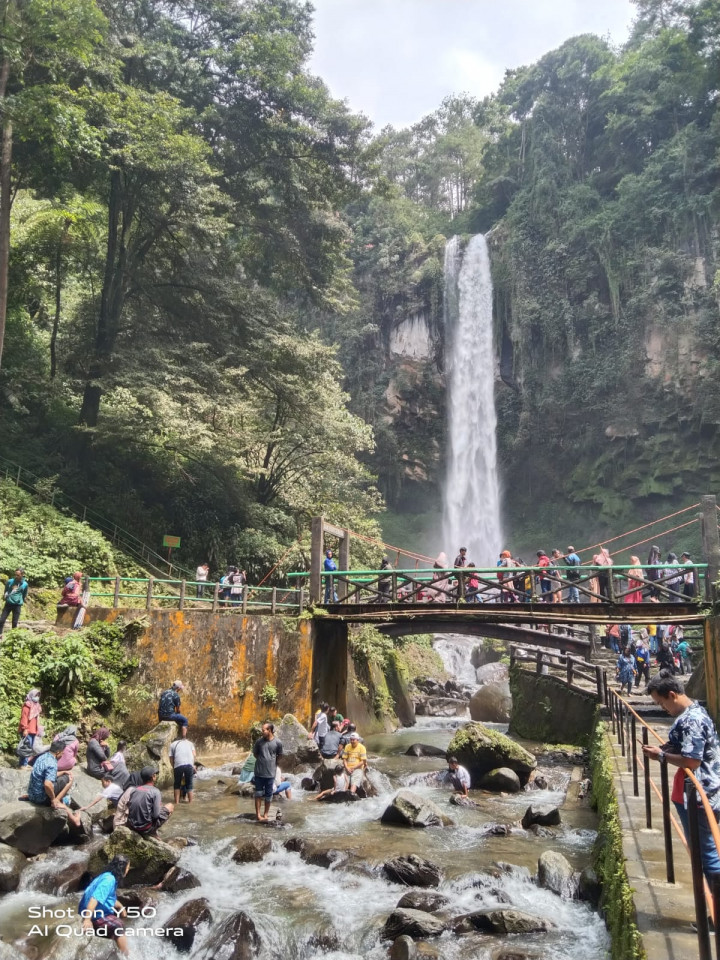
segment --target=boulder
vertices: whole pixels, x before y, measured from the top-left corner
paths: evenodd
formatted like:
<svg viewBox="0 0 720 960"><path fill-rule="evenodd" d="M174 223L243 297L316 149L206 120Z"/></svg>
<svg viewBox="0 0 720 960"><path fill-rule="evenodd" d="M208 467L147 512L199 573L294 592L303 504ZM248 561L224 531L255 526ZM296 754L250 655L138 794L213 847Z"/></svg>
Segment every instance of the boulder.
<svg viewBox="0 0 720 960"><path fill-rule="evenodd" d="M254 923L248 915L241 911L230 916L216 929L211 933L201 956L204 960L251 960L259 955L261 941Z"/></svg>
<svg viewBox="0 0 720 960"><path fill-rule="evenodd" d="M319 785L320 791L331 789L335 787L335 776L343 771L343 765L341 761L335 760L323 760L315 770L312 776L313 781Z"/></svg>
<svg viewBox="0 0 720 960"><path fill-rule="evenodd" d="M21 873L26 863L26 856L19 850L6 845L0 845L0 893L8 893L16 890L18 886Z"/></svg>
<svg viewBox="0 0 720 960"><path fill-rule="evenodd" d="M69 893L73 893L84 888L90 880L91 876L88 870L89 854L81 854L79 857L51 872L43 873L33 879L32 887L33 891L52 894L56 896L65 896Z"/></svg>
<svg viewBox="0 0 720 960"><path fill-rule="evenodd" d="M19 796L27 793L30 771L30 767L20 768L2 768L2 775L0 778L0 805L4 806L6 804L16 801Z"/></svg>
<svg viewBox="0 0 720 960"><path fill-rule="evenodd" d="M79 844L84 843L91 839L93 830L93 824L90 813L86 811L78 812L76 810L75 815L80 817L80 824L78 825L68 819L67 822L67 829L61 833L60 837L56 841L57 844Z"/></svg>
<svg viewBox="0 0 720 960"><path fill-rule="evenodd" d="M188 901L179 908L165 924L165 928L167 932L166 939L171 942L179 953L190 953L192 949L196 935L198 926L202 923L211 922L212 918L208 902L205 898Z"/></svg>
<svg viewBox="0 0 720 960"><path fill-rule="evenodd" d="M298 852L302 857L308 846L307 841L300 837L296 836L290 838L284 842L283 847L289 852Z"/></svg>
<svg viewBox="0 0 720 960"><path fill-rule="evenodd" d="M417 947L414 941L410 936L402 935L394 941L389 954L389 960L416 960L418 953Z"/></svg>
<svg viewBox="0 0 720 960"><path fill-rule="evenodd" d="M560 824L561 820L560 812L559 808L550 806L540 806L530 805L527 809L521 821L523 828L528 829L531 825L548 826L556 826Z"/></svg>
<svg viewBox="0 0 720 960"><path fill-rule="evenodd" d="M448 821L438 806L432 802L407 789L401 789L396 795L381 816L381 822L388 824L398 824L413 827L422 827L443 826Z"/></svg>
<svg viewBox="0 0 720 960"><path fill-rule="evenodd" d="M102 786L99 780L89 776L84 769L77 765L73 770L73 783L69 793L71 807L76 810L91 803L102 791ZM104 801L92 807L89 812L93 822L100 820L107 812L107 805Z"/></svg>
<svg viewBox="0 0 720 960"><path fill-rule="evenodd" d="M145 766L150 765L159 770L156 785L160 789L167 789L172 787L174 778L173 773L173 765L169 756L169 746L181 734L178 725L170 721L161 721L140 739L137 743L129 745L126 751L126 765L131 772L139 770Z"/></svg>
<svg viewBox="0 0 720 960"><path fill-rule="evenodd" d="M439 886L442 878L441 868L433 862L413 854L406 856L400 856L383 863L382 874L390 881L408 886L426 888Z"/></svg>
<svg viewBox="0 0 720 960"><path fill-rule="evenodd" d="M469 933L475 930L498 935L515 934L525 934L537 932L546 932L554 927L553 923L543 918L538 917L510 908L499 908L474 912L458 918L453 921L452 928L455 933L460 934Z"/></svg>
<svg viewBox="0 0 720 960"><path fill-rule="evenodd" d="M415 705L415 713L420 716L437 717L444 717L446 718L465 715L468 705L468 701L463 699L444 697L428 697L423 700L419 700Z"/></svg>
<svg viewBox="0 0 720 960"><path fill-rule="evenodd" d="M530 785L533 789L542 790L548 790L548 781L546 777L542 775L537 775L530 780Z"/></svg>
<svg viewBox="0 0 720 960"><path fill-rule="evenodd" d="M301 781L301 789L307 792L313 792L317 790L318 786L317 782L311 777L304 777Z"/></svg>
<svg viewBox="0 0 720 960"><path fill-rule="evenodd" d="M596 872L590 867L586 867L580 874L578 880L578 895L579 899L588 902L593 906L597 908L600 902L602 891L602 886Z"/></svg>
<svg viewBox="0 0 720 960"><path fill-rule="evenodd" d="M476 680L479 685L500 682L509 680L509 669L507 665L499 662L491 662L479 666L476 670Z"/></svg>
<svg viewBox="0 0 720 960"><path fill-rule="evenodd" d="M405 751L405 755L417 757L441 757L444 759L446 756L446 751L440 747L419 743L414 743Z"/></svg>
<svg viewBox="0 0 720 960"><path fill-rule="evenodd" d="M241 863L260 862L272 849L272 842L270 838L265 836L258 836L239 842L232 856L232 860L236 863Z"/></svg>
<svg viewBox="0 0 720 960"><path fill-rule="evenodd" d="M318 765L321 759L319 749L314 739L310 738L307 730L292 714L286 714L274 733L283 745L282 769L286 772L293 772L299 767L305 765Z"/></svg>
<svg viewBox="0 0 720 960"><path fill-rule="evenodd" d="M509 792L514 793L519 792L522 788L520 779L515 771L506 767L501 767L490 771L483 776L480 780L479 785L482 789L499 792Z"/></svg>
<svg viewBox="0 0 720 960"><path fill-rule="evenodd" d="M348 790L336 790L335 793L329 794L321 799L320 802L335 804L340 803L353 802L358 800L365 799L366 795L363 787L358 787L357 791L354 795Z"/></svg>
<svg viewBox="0 0 720 960"><path fill-rule="evenodd" d="M499 723L506 723L510 721L512 706L512 699L508 680L486 682L475 692L470 700L469 707L471 718L475 721Z"/></svg>
<svg viewBox="0 0 720 960"><path fill-rule="evenodd" d="M326 869L330 869L345 863L349 860L349 855L347 851L331 848L323 848L305 847L300 854L301 858L308 864Z"/></svg>
<svg viewBox="0 0 720 960"><path fill-rule="evenodd" d="M552 829L541 826L537 824L532 824L527 829L529 833L531 833L536 837L542 839L555 839L556 835Z"/></svg>
<svg viewBox="0 0 720 960"><path fill-rule="evenodd" d="M167 872L162 881L162 889L170 893L175 893L196 888L201 886L200 881L190 872L176 865L170 868Z"/></svg>
<svg viewBox="0 0 720 960"><path fill-rule="evenodd" d="M502 946L493 951L491 960L542 960L542 955L521 947L510 947Z"/></svg>
<svg viewBox="0 0 720 960"><path fill-rule="evenodd" d="M549 850L542 853L538 861L538 885L551 891L566 899L575 897L578 885L577 878L572 866L562 854L555 851Z"/></svg>
<svg viewBox="0 0 720 960"><path fill-rule="evenodd" d="M255 787L253 783L249 781L245 782L236 781L225 788L223 792L225 795L245 797L250 797L254 796Z"/></svg>
<svg viewBox="0 0 720 960"><path fill-rule="evenodd" d="M427 890L414 890L408 892L403 895L396 905L396 909L404 909L417 910L432 913L439 911L450 904L450 900L445 896L441 894Z"/></svg>
<svg viewBox="0 0 720 960"><path fill-rule="evenodd" d="M27 856L34 856L46 850L64 836L69 837L68 817L67 810L35 805L28 802L16 801L0 806L0 842L19 850Z"/></svg>
<svg viewBox="0 0 720 960"><path fill-rule="evenodd" d="M381 939L392 940L402 936L407 936L413 939L422 939L440 935L446 929L446 922L427 912L409 909L396 909L388 918L381 932Z"/></svg>
<svg viewBox="0 0 720 960"><path fill-rule="evenodd" d="M127 883L154 884L159 883L165 876L170 868L176 865L180 856L179 851L159 839L143 837L126 827L118 827L91 857L89 867L94 876L102 871L115 855L124 854L130 862L131 868L127 878Z"/></svg>
<svg viewBox="0 0 720 960"><path fill-rule="evenodd" d="M331 931L329 932L316 932L310 935L307 941L307 949L314 951L308 956L316 956L316 955L340 950L341 944L338 935Z"/></svg>
<svg viewBox="0 0 720 960"><path fill-rule="evenodd" d="M455 755L461 764L467 768L470 774L472 785L477 787L483 775L497 768L509 768L517 774L523 786L527 783L530 775L537 765L534 756L510 738L477 722L472 722L465 725L455 734L448 747L448 755Z"/></svg>
<svg viewBox="0 0 720 960"><path fill-rule="evenodd" d="M132 907L141 910L146 907L154 907L157 903L157 896L155 892L148 887L140 886L135 886L129 887L121 886L117 891L116 896L118 901L125 907Z"/></svg>

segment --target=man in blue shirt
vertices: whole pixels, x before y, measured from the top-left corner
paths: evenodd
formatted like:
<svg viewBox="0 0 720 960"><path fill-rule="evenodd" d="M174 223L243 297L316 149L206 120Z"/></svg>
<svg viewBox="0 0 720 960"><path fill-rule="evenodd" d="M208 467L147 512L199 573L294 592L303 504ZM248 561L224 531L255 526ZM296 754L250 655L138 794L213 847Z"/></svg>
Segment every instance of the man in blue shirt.
<svg viewBox="0 0 720 960"><path fill-rule="evenodd" d="M79 908L83 929L94 929L96 936L113 937L121 953L126 955L129 953L127 940L122 922L120 918L125 912L123 907L116 899L116 892L119 881L126 876L130 868L130 864L126 856L118 855L111 860L105 871L97 876L86 888L79 904Z"/></svg>
<svg viewBox="0 0 720 960"><path fill-rule="evenodd" d="M566 577L569 583L567 602L574 603L580 602L580 596L578 588L575 584L579 581L581 575L579 570L570 570L566 572ZM567 548L567 552L564 558L564 565L571 567L580 567L582 561L573 546L569 545Z"/></svg>
<svg viewBox="0 0 720 960"><path fill-rule="evenodd" d="M185 688L181 680L177 680L173 682L172 687L164 691L160 696L158 710L158 717L159 721L172 721L177 723L182 729L182 736L186 738L189 723L188 718L180 713L181 705L179 691Z"/></svg>
<svg viewBox="0 0 720 960"><path fill-rule="evenodd" d="M331 576L325 576L325 583L324 604L330 603L330 597L332 593L333 603L338 603L338 597L334 587L334 578ZM337 570L337 566L333 558L332 550L327 550L325 559L323 565L324 572L329 574Z"/></svg>
<svg viewBox="0 0 720 960"><path fill-rule="evenodd" d="M35 805L50 806L56 809L65 809L69 818L76 827L81 826L81 817L65 807L64 800L72 786L73 776L71 770L58 777L58 762L57 757L64 751L65 743L61 740L52 742L48 751L38 756L32 767L28 787L27 799Z"/></svg>
<svg viewBox="0 0 720 960"><path fill-rule="evenodd" d="M0 637L2 633L7 619L11 615L12 629L17 629L22 607L26 599L28 590L28 584L24 576L24 571L21 567L15 571L14 577L9 579L6 583L3 596L4 603L0 618Z"/></svg>

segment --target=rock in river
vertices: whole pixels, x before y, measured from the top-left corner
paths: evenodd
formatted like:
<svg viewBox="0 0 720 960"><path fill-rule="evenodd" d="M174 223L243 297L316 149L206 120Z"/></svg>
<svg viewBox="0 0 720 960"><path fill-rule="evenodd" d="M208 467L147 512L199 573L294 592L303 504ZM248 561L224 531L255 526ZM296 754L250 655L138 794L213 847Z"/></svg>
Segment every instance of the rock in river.
<svg viewBox="0 0 720 960"><path fill-rule="evenodd" d="M578 879L572 866L564 856L559 852L548 850L541 855L538 861L538 884L542 887L548 889L562 897L568 899L576 897L578 886Z"/></svg>
<svg viewBox="0 0 720 960"><path fill-rule="evenodd" d="M424 757L446 757L446 751L440 747L419 743L414 743L405 752L405 756Z"/></svg>
<svg viewBox="0 0 720 960"><path fill-rule="evenodd" d="M60 809L35 805L24 801L16 801L0 806L0 842L19 850L27 856L34 856L48 849L52 844L87 839L91 830L90 816L86 813L82 813L83 827L77 831L69 822L67 811L64 807Z"/></svg>
<svg viewBox="0 0 720 960"><path fill-rule="evenodd" d="M560 810L556 807L548 806L537 806L531 805L527 809L521 821L523 828L528 829L531 825L548 826L558 826L561 822Z"/></svg>
<svg viewBox="0 0 720 960"><path fill-rule="evenodd" d="M180 856L179 851L159 839L143 837L126 827L118 827L91 857L89 869L93 875L101 872L115 855L124 854L130 862L131 868L127 878L127 884L137 883L154 884L160 882L170 868L176 864Z"/></svg>
<svg viewBox="0 0 720 960"><path fill-rule="evenodd" d="M401 789L383 813L381 819L382 823L397 824L414 827L423 827L441 826L449 822L437 805L407 789Z"/></svg>
<svg viewBox="0 0 720 960"><path fill-rule="evenodd" d="M159 770L156 785L161 790L172 787L174 779L173 764L169 756L169 746L179 735L179 728L176 723L169 721L161 721L137 742L128 746L126 753L126 764L129 770L138 770L147 765L151 765Z"/></svg>
<svg viewBox="0 0 720 960"><path fill-rule="evenodd" d="M522 788L520 779L515 771L506 767L502 767L490 771L481 778L479 785L482 789L501 792L519 792Z"/></svg>
<svg viewBox="0 0 720 960"><path fill-rule="evenodd" d="M450 900L442 894L425 890L412 890L404 894L396 905L396 909L402 909L417 910L432 913L434 913L449 905Z"/></svg>
<svg viewBox="0 0 720 960"><path fill-rule="evenodd" d="M250 960L258 956L261 946L261 941L254 923L250 917L242 911L230 916L215 930L210 934L204 951L201 955L202 960Z"/></svg>
<svg viewBox="0 0 720 960"><path fill-rule="evenodd" d="M26 863L26 856L19 850L9 846L0 845L0 893L5 893L12 892L17 889L19 882L20 874Z"/></svg>
<svg viewBox="0 0 720 960"><path fill-rule="evenodd" d="M446 923L429 913L422 911L407 909L396 909L388 918L381 933L381 939L392 940L405 935L415 939L423 939L439 935L444 931Z"/></svg>
<svg viewBox="0 0 720 960"><path fill-rule="evenodd" d="M483 776L492 770L499 768L509 768L517 774L523 786L527 783L530 775L536 766L536 760L534 756L510 738L480 723L473 722L466 725L456 732L448 747L448 755L455 755L461 764L469 770L472 786L478 786Z"/></svg>
<svg viewBox="0 0 720 960"><path fill-rule="evenodd" d="M506 723L510 721L512 706L512 698L508 680L500 680L486 683L475 692L470 700L469 707L471 718L475 721L499 723Z"/></svg>
<svg viewBox="0 0 720 960"><path fill-rule="evenodd" d="M260 862L272 849L272 842L270 838L258 836L239 842L233 855L232 860L237 863L241 863Z"/></svg>
<svg viewBox="0 0 720 960"><path fill-rule="evenodd" d="M276 735L283 745L282 768L284 772L293 772L299 767L306 764L317 765L321 759L317 743L310 737L306 728L291 714L286 714L283 718L281 723L276 729Z"/></svg>
<svg viewBox="0 0 720 960"><path fill-rule="evenodd" d="M433 862L420 857L414 854L406 856L400 856L386 862L383 866L383 873L388 880L405 885L425 888L438 886L442 878L442 873L439 867Z"/></svg>
<svg viewBox="0 0 720 960"><path fill-rule="evenodd" d="M499 908L474 912L454 920L452 927L455 933L467 933L476 930L496 934L522 934L538 932L546 932L554 927L553 923L543 918L537 917L518 910L507 908Z"/></svg>

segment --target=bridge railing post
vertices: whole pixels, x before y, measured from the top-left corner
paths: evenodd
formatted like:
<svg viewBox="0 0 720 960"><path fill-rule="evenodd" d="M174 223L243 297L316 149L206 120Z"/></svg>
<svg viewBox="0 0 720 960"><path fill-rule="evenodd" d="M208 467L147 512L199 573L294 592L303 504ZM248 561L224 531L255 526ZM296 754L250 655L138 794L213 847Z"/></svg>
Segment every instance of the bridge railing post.
<svg viewBox="0 0 720 960"><path fill-rule="evenodd" d="M212 611L215 612L219 609L219 599L220 585L218 581L214 584L212 606Z"/></svg>
<svg viewBox="0 0 720 960"><path fill-rule="evenodd" d="M397 573L393 573L391 576L391 599L393 603L396 603L398 599L397 586Z"/></svg>
<svg viewBox="0 0 720 960"><path fill-rule="evenodd" d="M663 826L666 862L666 873L667 883L675 884L674 861L672 843L670 800L667 765L665 762L660 764L662 807Z"/></svg>
<svg viewBox="0 0 720 960"><path fill-rule="evenodd" d="M153 590L154 578L149 576L147 584L146 609L151 609L153 596Z"/></svg>
<svg viewBox="0 0 720 960"><path fill-rule="evenodd" d="M691 781L686 783L689 842L692 878L695 908L695 920L698 938L698 952L699 960L712 960L712 955L706 903L705 898L702 859L701 853L699 820L697 794L695 786Z"/></svg>
<svg viewBox="0 0 720 960"><path fill-rule="evenodd" d="M120 594L121 580L120 576L116 576L115 581L114 587L113 604L113 608L116 609L119 607L119 600Z"/></svg>
<svg viewBox="0 0 720 960"><path fill-rule="evenodd" d="M720 534L718 530L718 522L717 499L715 495L703 495L701 499L701 525L703 552L705 561L708 565L705 571L705 598L709 601L715 601L715 591L714 586L720 574Z"/></svg>
<svg viewBox="0 0 720 960"><path fill-rule="evenodd" d="M184 607L186 596L186 589L187 583L185 579L182 579L180 587L179 604L179 608L181 611Z"/></svg>
<svg viewBox="0 0 720 960"><path fill-rule="evenodd" d="M319 603L321 599L321 572L323 548L323 517L314 517L311 521L311 554L310 577L310 599L311 603Z"/></svg>

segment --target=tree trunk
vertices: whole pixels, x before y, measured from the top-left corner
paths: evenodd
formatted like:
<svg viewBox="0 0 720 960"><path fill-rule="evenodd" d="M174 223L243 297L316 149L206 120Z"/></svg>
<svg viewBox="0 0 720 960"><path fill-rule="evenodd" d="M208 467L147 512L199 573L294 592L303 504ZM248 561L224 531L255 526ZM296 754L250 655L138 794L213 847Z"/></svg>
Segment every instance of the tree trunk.
<svg viewBox="0 0 720 960"><path fill-rule="evenodd" d="M99 381L107 372L111 361L124 304L127 260L127 236L133 216L132 207L124 208L122 179L120 171L112 171L108 207L108 235L103 285L95 339L94 353L90 363L78 422L91 427L97 426L103 389Z"/></svg>
<svg viewBox="0 0 720 960"><path fill-rule="evenodd" d="M12 139L12 123L5 113L4 107L0 147L0 367L2 362L7 309L10 241L10 218L12 198L11 189ZM10 70L10 57L5 56L0 67L0 100L4 101Z"/></svg>
<svg viewBox="0 0 720 960"><path fill-rule="evenodd" d="M55 308L50 343L50 378L54 379L56 375L57 365L56 345L61 315L62 281L62 252L63 244L68 234L70 226L70 221L66 220L61 234L58 241L58 245L56 253L55 288Z"/></svg>

